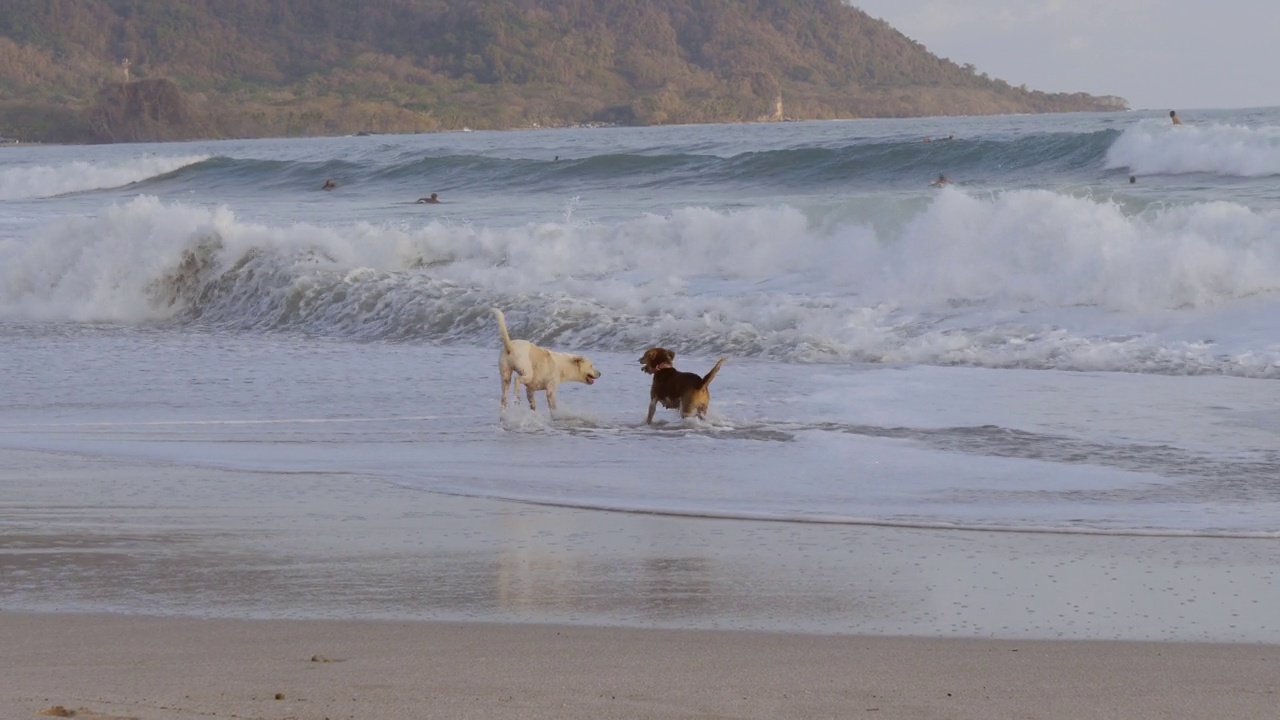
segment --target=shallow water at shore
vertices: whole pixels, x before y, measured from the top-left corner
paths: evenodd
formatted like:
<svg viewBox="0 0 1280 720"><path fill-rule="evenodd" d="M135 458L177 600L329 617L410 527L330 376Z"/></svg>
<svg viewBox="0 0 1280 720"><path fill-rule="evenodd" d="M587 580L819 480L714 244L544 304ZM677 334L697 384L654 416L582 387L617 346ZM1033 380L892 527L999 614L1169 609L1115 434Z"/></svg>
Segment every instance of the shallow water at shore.
<svg viewBox="0 0 1280 720"><path fill-rule="evenodd" d="M1273 610L1280 596L1269 540L1115 537L920 530L623 514L426 494L355 476L190 469L163 463L87 459L73 455L5 451L0 487L1 603L10 611L111 613L233 618L449 620L928 637L1083 639L1280 643Z"/></svg>

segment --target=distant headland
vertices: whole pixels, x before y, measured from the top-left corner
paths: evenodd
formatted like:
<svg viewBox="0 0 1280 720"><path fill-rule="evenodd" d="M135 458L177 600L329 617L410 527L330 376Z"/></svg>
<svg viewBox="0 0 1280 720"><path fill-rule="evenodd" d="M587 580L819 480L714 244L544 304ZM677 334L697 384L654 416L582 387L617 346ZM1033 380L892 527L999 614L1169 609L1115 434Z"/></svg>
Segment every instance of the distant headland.
<svg viewBox="0 0 1280 720"><path fill-rule="evenodd" d="M501 0L445 0L435 3L405 3L398 0L311 0L304 5L266 0L213 3L161 0L124 6L105 0L27 4L0 13L0 136L41 142L92 142L413 132L591 125L635 125L1126 110L1123 98L1075 93L1046 93L1015 86L934 54L882 21L838 0L708 2L689 0L545 0L517 3Z"/></svg>

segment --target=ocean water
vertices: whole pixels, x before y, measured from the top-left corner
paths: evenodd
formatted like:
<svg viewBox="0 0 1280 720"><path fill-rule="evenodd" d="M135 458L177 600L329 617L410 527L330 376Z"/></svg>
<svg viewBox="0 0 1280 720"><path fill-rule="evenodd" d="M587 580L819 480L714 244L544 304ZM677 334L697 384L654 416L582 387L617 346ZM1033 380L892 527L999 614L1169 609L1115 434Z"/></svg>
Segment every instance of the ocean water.
<svg viewBox="0 0 1280 720"><path fill-rule="evenodd" d="M1184 112L1182 128L1156 112L637 128L597 128L96 146L21 146L0 148L0 446L253 471L359 473L380 486L622 512L833 523L1041 532L1272 538L1280 536L1280 109ZM589 356L604 375L595 385L562 385L557 414L516 405L501 413L494 306L504 309L513 336ZM677 368L703 373L724 356L708 418L683 420L671 409L646 426L649 379L636 360L655 344L675 350ZM414 203L437 191L443 205ZM940 172L954 184L930 187Z"/></svg>

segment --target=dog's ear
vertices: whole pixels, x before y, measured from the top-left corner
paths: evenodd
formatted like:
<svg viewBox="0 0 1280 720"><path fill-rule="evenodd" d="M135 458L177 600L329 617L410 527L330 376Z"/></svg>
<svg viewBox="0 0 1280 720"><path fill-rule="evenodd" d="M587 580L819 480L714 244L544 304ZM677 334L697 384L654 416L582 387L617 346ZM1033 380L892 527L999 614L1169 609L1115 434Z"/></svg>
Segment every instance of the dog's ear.
<svg viewBox="0 0 1280 720"><path fill-rule="evenodd" d="M659 349L664 356L664 362L671 363L674 361L675 356L674 352L664 348Z"/></svg>

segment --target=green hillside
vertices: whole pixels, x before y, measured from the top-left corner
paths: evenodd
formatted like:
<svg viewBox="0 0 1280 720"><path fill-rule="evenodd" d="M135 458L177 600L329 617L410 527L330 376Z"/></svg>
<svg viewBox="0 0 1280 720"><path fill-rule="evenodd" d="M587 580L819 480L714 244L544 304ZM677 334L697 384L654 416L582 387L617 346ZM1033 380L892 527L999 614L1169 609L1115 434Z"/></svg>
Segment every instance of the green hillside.
<svg viewBox="0 0 1280 720"><path fill-rule="evenodd" d="M645 124L1126 109L1122 98L1036 92L1008 84L934 55L890 26L835 0L224 0L8 0L0 5L0 134L27 140L92 141L265 136L553 126L587 123Z"/></svg>

